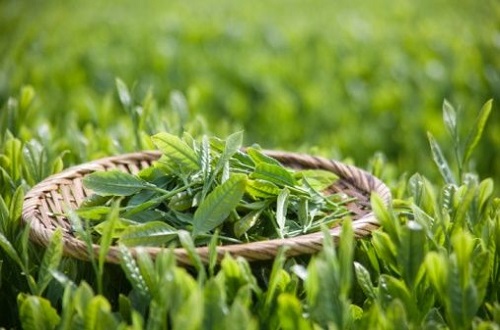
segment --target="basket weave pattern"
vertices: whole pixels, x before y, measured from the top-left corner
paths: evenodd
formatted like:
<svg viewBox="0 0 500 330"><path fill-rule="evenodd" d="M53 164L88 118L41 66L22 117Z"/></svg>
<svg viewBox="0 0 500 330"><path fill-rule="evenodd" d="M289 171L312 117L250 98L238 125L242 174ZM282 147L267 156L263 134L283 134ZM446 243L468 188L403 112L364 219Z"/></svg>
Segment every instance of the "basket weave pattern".
<svg viewBox="0 0 500 330"><path fill-rule="evenodd" d="M47 246L55 229L60 226L63 230L64 255L83 260L89 260L88 249L84 242L76 238L65 214L68 209L75 209L93 192L83 187L82 178L91 172L115 169L134 174L151 165L161 154L155 151L145 151L106 158L72 167L41 182L32 188L25 197L22 215L23 222L30 225L30 239L39 245ZM369 196L375 191L387 205L391 199L390 191L385 184L373 176L357 168L333 160L301 154L276 151L266 151L266 154L278 160L286 167L298 169L323 169L336 173L340 178L330 189L334 192L340 192L357 199L347 205L352 214L354 232L356 237L363 237L368 235L379 226L370 207ZM286 256L313 254L321 250L323 237L321 231L287 239L278 239L240 244L226 245L217 247L217 256L220 261L226 253L245 258L249 261L268 260L274 258L281 247L287 246ZM183 248L175 248L174 252L179 264L187 266L191 263L187 253ZM106 258L107 262L116 263L120 262L120 252L118 246L111 246ZM200 247L196 249L204 263L208 262L208 247ZM163 249L158 247L140 247L153 257ZM336 241L340 237L341 226L331 228L331 236ZM99 254L99 245L93 244L94 254ZM139 248L134 247L129 249L134 256Z"/></svg>

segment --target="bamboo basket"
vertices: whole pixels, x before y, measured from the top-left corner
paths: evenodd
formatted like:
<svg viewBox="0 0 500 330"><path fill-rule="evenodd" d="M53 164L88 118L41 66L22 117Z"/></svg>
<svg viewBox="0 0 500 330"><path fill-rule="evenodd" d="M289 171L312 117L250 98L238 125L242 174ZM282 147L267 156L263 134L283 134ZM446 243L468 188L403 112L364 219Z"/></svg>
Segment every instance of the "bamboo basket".
<svg viewBox="0 0 500 330"><path fill-rule="evenodd" d="M66 256L83 260L89 260L89 251L85 243L75 237L69 221L64 215L68 208L76 209L92 192L84 187L82 181L83 177L93 172L115 169L130 173L136 173L152 164L161 154L155 150L109 157L72 167L60 173L50 176L32 188L25 197L22 214L23 223L30 225L30 239L37 244L46 247L49 243L55 229L61 226L63 233L63 251ZM266 151L265 153L279 161L286 167L297 169L323 169L336 173L340 178L329 188L334 192L342 192L357 199L347 205L352 214L352 225L356 238L366 237L379 226L370 206L370 196L372 192L377 193L387 205L391 202L391 195L387 186L377 178L358 168L334 160L302 154L277 151ZM321 250L323 237L321 231L292 238L267 240L242 244L217 246L217 257L220 261L226 253L243 257L249 261L257 261L274 259L281 247L286 247L286 256L311 255ZM182 248L177 248L173 250L179 265L187 265L191 264L187 251ZM110 263L119 263L121 253L118 246L111 246L105 260ZM207 247L198 247L197 251L203 263L208 263L209 251ZM159 247L140 247L143 251L147 251L153 258L163 249ZM337 243L342 228L338 226L330 230L332 238ZM96 256L99 254L100 245L94 244L92 248ZM133 246L130 251L134 257L139 248Z"/></svg>

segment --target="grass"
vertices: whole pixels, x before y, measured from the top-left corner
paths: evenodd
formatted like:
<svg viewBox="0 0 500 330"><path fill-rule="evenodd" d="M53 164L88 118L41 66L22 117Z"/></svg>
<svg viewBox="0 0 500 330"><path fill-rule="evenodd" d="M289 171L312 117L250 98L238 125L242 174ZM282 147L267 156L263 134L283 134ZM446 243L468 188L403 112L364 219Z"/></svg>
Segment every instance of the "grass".
<svg viewBox="0 0 500 330"><path fill-rule="evenodd" d="M164 328L331 328L496 328L500 324L499 281L500 165L494 151L500 146L498 101L500 76L498 54L500 5L494 0L449 2L443 1L339 1L240 3L225 1L150 1L140 5L131 1L86 2L73 0L36 2L5 1L0 4L0 292L0 327L49 328L99 327ZM387 209L375 197L371 202L383 227L369 239L354 240L347 224L339 248L327 247L318 257L287 260L279 256L273 264L250 264L227 257L219 267L176 268L169 253L162 254L154 263L144 255L134 261L124 252L121 266L106 265L97 260L92 264L62 258L57 234L48 250L41 250L28 241L27 230L20 226L21 199L31 186L66 167L113 154L152 148L149 136L162 131L225 136L244 129L246 144L258 143L267 148L307 152L340 159L371 171L390 185L395 203ZM115 89L116 78L121 78L133 95L129 103ZM476 123L480 108L489 98L494 100L491 110ZM458 126L452 124L455 112Z"/></svg>

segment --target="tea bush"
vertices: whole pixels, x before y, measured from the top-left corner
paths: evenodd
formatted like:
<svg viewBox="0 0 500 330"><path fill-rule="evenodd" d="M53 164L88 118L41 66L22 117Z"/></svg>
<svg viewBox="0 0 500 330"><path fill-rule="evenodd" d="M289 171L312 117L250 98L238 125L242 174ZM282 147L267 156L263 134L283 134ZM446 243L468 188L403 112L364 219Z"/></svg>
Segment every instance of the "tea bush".
<svg viewBox="0 0 500 330"><path fill-rule="evenodd" d="M463 0L456 4L445 1L311 1L307 2L149 1L16 1L0 2L0 298L0 328L139 328L220 329L407 328L496 329L500 323L499 283L500 209L499 189L500 167L495 151L500 147L498 100L500 80L500 5L494 0L477 1ZM110 155L153 148L149 135L160 132L226 135L244 129L246 144L258 143L266 148L307 152L352 162L385 180L393 191L394 203L387 208L374 196L371 202L383 227L370 238L356 241L347 221L338 248L328 245L321 254L310 258L285 259L282 254L271 264L248 264L245 260L226 257L220 265L202 266L195 257L193 269L178 268L167 251L153 261L143 253L135 261L124 249L120 266L108 265L99 258L88 263L62 257L60 235L55 233L51 245L43 251L29 242L28 231L20 222L23 196L31 186L66 167ZM185 236L185 247L193 243Z"/></svg>

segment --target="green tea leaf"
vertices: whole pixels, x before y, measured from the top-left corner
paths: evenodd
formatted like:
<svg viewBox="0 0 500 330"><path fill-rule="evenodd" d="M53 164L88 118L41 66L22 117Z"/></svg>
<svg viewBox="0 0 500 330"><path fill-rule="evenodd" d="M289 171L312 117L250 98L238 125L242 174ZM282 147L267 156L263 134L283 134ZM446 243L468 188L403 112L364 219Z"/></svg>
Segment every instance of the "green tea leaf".
<svg viewBox="0 0 500 330"><path fill-rule="evenodd" d="M277 199L276 214L276 222L278 226L279 234L279 235L282 239L284 236L285 230L285 226L287 211L288 198L290 194L289 190L286 188L284 188L279 195Z"/></svg>
<svg viewBox="0 0 500 330"><path fill-rule="evenodd" d="M113 314L111 310L111 305L105 297L99 295L92 298L86 308L84 322L85 320L85 329L106 330L113 329L117 329L118 323Z"/></svg>
<svg viewBox="0 0 500 330"><path fill-rule="evenodd" d="M194 214L193 223L193 235L205 233L217 227L227 218L229 214L238 204L241 200L245 191L247 179L247 176L243 174L234 174L232 177L209 193L205 199L201 203Z"/></svg>
<svg viewBox="0 0 500 330"><path fill-rule="evenodd" d="M425 233L422 226L415 221L409 221L402 231L401 243L399 248L398 259L401 270L402 276L409 288L413 288L426 253L426 240Z"/></svg>
<svg viewBox="0 0 500 330"><path fill-rule="evenodd" d="M187 144L183 140L176 136L168 133L162 132L164 133L159 133L151 137L151 139L158 149L162 151L163 155L167 160L172 162L177 165L183 170L190 171L195 171L200 170L200 163L199 158L195 151Z"/></svg>
<svg viewBox="0 0 500 330"><path fill-rule="evenodd" d="M134 194L143 189L152 187L147 182L133 175L117 170L110 171L104 171L94 172L84 177L83 182L85 186L101 196L129 196Z"/></svg>
<svg viewBox="0 0 500 330"><path fill-rule="evenodd" d="M456 112L453 106L445 99L443 103L443 121L451 137L455 138L457 135L457 127Z"/></svg>
<svg viewBox="0 0 500 330"><path fill-rule="evenodd" d="M143 278L135 260L132 255L129 249L123 245L119 245L121 261L120 264L122 269L123 269L126 276L133 288L137 290L139 294L148 297L149 295L149 291L147 286Z"/></svg>
<svg viewBox="0 0 500 330"><path fill-rule="evenodd" d="M2 248L7 255L13 260L21 267L23 267L23 263L19 255L8 239L4 236L2 232L0 232L0 248Z"/></svg>
<svg viewBox="0 0 500 330"><path fill-rule="evenodd" d="M376 292L374 287L372 283L370 274L366 268L358 262L354 262L354 264L355 272L358 283L366 296L372 301L376 299Z"/></svg>
<svg viewBox="0 0 500 330"><path fill-rule="evenodd" d="M438 167L439 171L444 179L446 183L452 184L456 184L456 180L445 157L444 156L439 145L430 132L428 132L428 138L434 162L435 162Z"/></svg>
<svg viewBox="0 0 500 330"><path fill-rule="evenodd" d="M56 270L60 262L62 257L63 249L62 232L60 228L57 228L52 236L51 240L44 254L38 275L37 288L37 294L40 295L42 294L52 279L52 275L51 271Z"/></svg>
<svg viewBox="0 0 500 330"><path fill-rule="evenodd" d="M264 154L263 152L254 147L250 147L245 150L246 152L254 163L256 165L263 163L271 165L282 166L280 162L277 160Z"/></svg>
<svg viewBox="0 0 500 330"><path fill-rule="evenodd" d="M247 180L246 192L255 199L260 198L267 198L277 196L280 194L281 190L278 186L273 183L269 181L259 179L253 180Z"/></svg>
<svg viewBox="0 0 500 330"><path fill-rule="evenodd" d="M118 94L120 101L124 108L129 108L132 104L132 100L129 89L126 85L121 79L117 78L115 80L116 87L118 92Z"/></svg>
<svg viewBox="0 0 500 330"><path fill-rule="evenodd" d="M286 293L282 293L278 298L278 316L280 325L282 329L287 330L301 330L312 329L312 328L303 316L302 306L301 303L296 296Z"/></svg>
<svg viewBox="0 0 500 330"><path fill-rule="evenodd" d="M166 244L176 238L177 238L178 230L164 222L158 221L154 221L146 223L130 226L123 230L118 242L126 246L161 246Z"/></svg>
<svg viewBox="0 0 500 330"><path fill-rule="evenodd" d="M233 229L236 237L239 238L243 235L257 223L262 212L262 210L255 210L250 212L240 219L234 223Z"/></svg>
<svg viewBox="0 0 500 330"><path fill-rule="evenodd" d="M51 305L49 301L41 297L35 296L28 296L21 304L19 308L19 314L22 326L23 329L28 330L51 330L56 328L60 321L60 317L58 316L57 312Z"/></svg>
<svg viewBox="0 0 500 330"><path fill-rule="evenodd" d="M317 191L323 191L329 187L338 180L338 176L333 172L319 169L310 169L308 170L300 170L295 173L295 177L306 181L310 187Z"/></svg>
<svg viewBox="0 0 500 330"><path fill-rule="evenodd" d="M479 141L480 140L485 126L492 109L492 105L493 101L489 99L489 101L485 103L481 110L471 131L468 136L467 140L465 144L464 154L462 162L465 165L468 161Z"/></svg>
<svg viewBox="0 0 500 330"><path fill-rule="evenodd" d="M250 174L250 178L255 179L260 179L269 181L281 187L286 186L290 186L292 187L296 185L296 181L290 172L286 169L280 165L277 165L265 163L260 163L255 166L255 171Z"/></svg>

